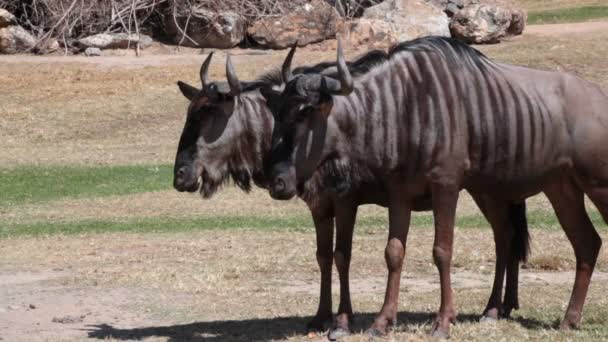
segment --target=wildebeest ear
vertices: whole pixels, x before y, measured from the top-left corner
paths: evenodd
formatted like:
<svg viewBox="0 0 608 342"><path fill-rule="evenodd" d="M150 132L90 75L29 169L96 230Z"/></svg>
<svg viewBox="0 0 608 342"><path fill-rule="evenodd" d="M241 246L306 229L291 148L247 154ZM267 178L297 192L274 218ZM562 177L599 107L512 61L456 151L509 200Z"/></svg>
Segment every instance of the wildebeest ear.
<svg viewBox="0 0 608 342"><path fill-rule="evenodd" d="M179 81L177 83L179 88L182 93L188 100L192 101L196 94L198 94L200 90L183 82Z"/></svg>

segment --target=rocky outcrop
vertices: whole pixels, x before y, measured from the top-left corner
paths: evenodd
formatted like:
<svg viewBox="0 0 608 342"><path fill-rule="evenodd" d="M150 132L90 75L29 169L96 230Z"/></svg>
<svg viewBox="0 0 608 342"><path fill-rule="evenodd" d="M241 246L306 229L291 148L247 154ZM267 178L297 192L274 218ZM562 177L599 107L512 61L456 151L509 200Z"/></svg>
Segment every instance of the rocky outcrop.
<svg viewBox="0 0 608 342"><path fill-rule="evenodd" d="M442 10L450 17L464 7L469 4L471 0L424 0L434 5Z"/></svg>
<svg viewBox="0 0 608 342"><path fill-rule="evenodd" d="M136 35L138 34L115 33L101 33L76 40L76 46L83 50L92 47L100 49L118 49L135 48L139 42L139 48L144 49L148 47L152 44L152 38L144 34Z"/></svg>
<svg viewBox="0 0 608 342"><path fill-rule="evenodd" d="M526 11L522 9L512 9L511 16L511 23L507 31L507 35L521 35L525 28L527 21L528 16Z"/></svg>
<svg viewBox="0 0 608 342"><path fill-rule="evenodd" d="M442 10L422 0L387 0L365 10L362 18L350 21L341 26L340 32L346 42L353 46L386 47L398 42L410 40L429 35L450 36L448 17Z"/></svg>
<svg viewBox="0 0 608 342"><path fill-rule="evenodd" d="M13 25L17 25L16 17L13 14L8 11L4 9L0 8L0 28L1 28Z"/></svg>
<svg viewBox="0 0 608 342"><path fill-rule="evenodd" d="M35 37L22 27L18 25L10 25L0 29L0 53L7 54L12 54L31 51L36 45L36 41Z"/></svg>
<svg viewBox="0 0 608 342"><path fill-rule="evenodd" d="M462 9L471 5L483 4L503 7L504 8L514 8L508 0L424 0L442 9L450 18L455 14Z"/></svg>
<svg viewBox="0 0 608 342"><path fill-rule="evenodd" d="M90 57L101 56L102 52L101 53L101 49L94 47L89 47L85 49L83 53L85 56Z"/></svg>
<svg viewBox="0 0 608 342"><path fill-rule="evenodd" d="M483 4L485 5L472 5L464 8L454 15L450 24L450 28L451 32L454 37L469 43L483 44L490 43L497 43L503 38L509 35L522 34L527 17L524 11L512 9L505 7Z"/></svg>
<svg viewBox="0 0 608 342"><path fill-rule="evenodd" d="M166 33L174 43L192 47L211 48L216 48L225 49L235 47L244 39L246 23L244 18L234 12L224 12L216 13L195 7L176 9L175 20L172 13L166 15L165 19ZM183 37L185 32L187 37Z"/></svg>
<svg viewBox="0 0 608 342"><path fill-rule="evenodd" d="M334 8L324 1L320 0L312 0L311 2L304 5L287 14L276 17L263 18L253 22L247 30L249 36L258 46L274 49L279 49L286 48L292 45L297 41L299 46L303 46L335 37L337 24L341 19Z"/></svg>
<svg viewBox="0 0 608 342"><path fill-rule="evenodd" d="M471 43L496 43L506 36L522 34L526 24L527 18L527 14L525 10L516 8L510 1L506 0L424 0L444 11L451 19L450 26L450 30L453 36L464 41Z"/></svg>

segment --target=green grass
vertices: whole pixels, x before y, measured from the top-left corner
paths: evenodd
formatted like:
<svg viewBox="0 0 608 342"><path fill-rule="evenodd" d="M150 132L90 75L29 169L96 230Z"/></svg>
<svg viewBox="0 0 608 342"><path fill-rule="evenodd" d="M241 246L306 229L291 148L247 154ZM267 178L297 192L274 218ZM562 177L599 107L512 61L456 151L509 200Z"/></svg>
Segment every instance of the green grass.
<svg viewBox="0 0 608 342"><path fill-rule="evenodd" d="M27 236L44 236L58 234L70 234L120 232L135 232L140 233L185 232L211 230L241 230L302 231L313 231L313 225L311 217L306 215L296 215L286 218L278 218L258 216L224 216L189 218L142 218L122 220L87 220L72 222L42 222L27 224L0 224L0 238ZM528 212L529 229L561 229L553 212L542 210L532 210ZM382 230L386 230L388 219L384 216L363 216L358 218L356 230L362 233L376 232ZM457 218L457 227L464 229L490 229L487 221L480 215L470 215ZM412 227L433 227L433 216L429 213L413 215L411 222ZM594 210L590 212L590 216L595 226L599 229L607 229L606 225L602 220L598 212Z"/></svg>
<svg viewBox="0 0 608 342"><path fill-rule="evenodd" d="M568 8L538 11L532 11L528 13L528 24L540 24L561 23L584 22L593 19L608 18L608 6L586 6L582 7Z"/></svg>
<svg viewBox="0 0 608 342"><path fill-rule="evenodd" d="M52 166L29 166L0 170L0 208L27 203L38 203L67 198L79 198L129 194L169 189L172 185L172 167L168 165L160 166L108 166L90 167L68 166L64 167Z"/></svg>

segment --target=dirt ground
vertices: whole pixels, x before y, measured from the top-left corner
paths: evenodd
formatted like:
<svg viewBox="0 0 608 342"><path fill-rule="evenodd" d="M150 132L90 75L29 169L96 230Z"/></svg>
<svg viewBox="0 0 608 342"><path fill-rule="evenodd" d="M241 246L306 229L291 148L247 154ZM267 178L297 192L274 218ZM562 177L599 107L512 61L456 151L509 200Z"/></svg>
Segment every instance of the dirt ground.
<svg viewBox="0 0 608 342"><path fill-rule="evenodd" d="M82 340L215 341L322 340L301 335L306 322L317 309L319 273L314 254L314 232L305 233L241 230L151 234L113 233L0 240L0 341L78 341ZM174 84L177 78L197 84L197 70L202 57L198 51L186 50L177 55L162 54L162 46L142 57L112 56L97 58L70 57L0 56L0 84L12 86L0 92L0 130L4 145L0 150L0 166L75 164L171 164L185 105ZM459 229L456 235L453 281L460 316L452 329L453 340L552 340L604 340L608 334L608 251L602 249L585 308L582 330L562 334L554 328L563 314L573 282L574 257L570 246L560 229L532 231L532 258L521 274L520 295L521 310L512 319L492 324L477 324L491 288L494 258L492 235L488 229ZM4 209L2 220L20 223L108 218L177 216L186 212L192 215L239 214L243 208L275 215L305 211L298 202L283 203L277 208L262 191L246 196L231 188L203 206L199 199L170 192L62 201ZM479 48L491 57L515 63L574 72L608 87L607 21L578 24L530 26L523 37L498 45ZM426 340L433 312L438 308L438 278L431 259L432 230L414 226L410 234L400 296L399 324L387 340ZM386 274L383 257L386 233L380 228L355 233L351 280L357 333L368 327L382 302ZM250 79L261 72L280 64L286 52L232 51L241 79ZM334 58L335 52L310 48L297 54L299 63ZM218 52L210 77L223 78L224 54ZM464 199L458 214L477 212L470 199ZM382 215L384 209L365 207L361 215ZM546 208L546 200L535 198L532 208ZM337 277L334 273L334 309L337 305ZM367 340L361 333L346 340ZM607 242L608 233L602 230L602 239Z"/></svg>
<svg viewBox="0 0 608 342"><path fill-rule="evenodd" d="M7 341L57 341L90 339L172 341L219 341L311 340L302 334L305 323L315 311L318 297L318 272L314 256L314 234L246 231L230 232L211 231L185 234L105 234L55 237L40 239L13 239L0 241L0 337ZM522 270L520 285L521 309L512 321L503 321L494 326L495 333L516 328L526 332L524 324L551 325L561 317L573 280L572 255L562 231L542 232L542 240L533 239L534 256L527 269ZM488 230L459 230L456 242L453 283L460 312L459 323L453 327L453 339L483 339L478 330L488 328L476 322L490 292L493 270L493 244ZM425 338L431 316L438 303L438 280L430 255L433 237L432 230L419 228L411 231L405 271L402 277L400 313L401 324L392 335L394 339ZM352 269L352 295L357 319L355 329L359 331L366 328L381 304L385 282L385 268L382 256L385 234L381 232L355 236ZM590 290L585 323L592 324L597 311L605 313L608 301L603 294L608 289L607 256L604 250ZM565 270L551 269L551 263L533 265L540 260L553 260L564 258ZM533 339L542 339L544 330L538 327L528 332ZM338 302L336 277L334 273L334 303ZM537 310L547 310L547 316L538 317ZM559 337L559 333L548 329L549 333ZM539 292L553 295L538 297Z"/></svg>

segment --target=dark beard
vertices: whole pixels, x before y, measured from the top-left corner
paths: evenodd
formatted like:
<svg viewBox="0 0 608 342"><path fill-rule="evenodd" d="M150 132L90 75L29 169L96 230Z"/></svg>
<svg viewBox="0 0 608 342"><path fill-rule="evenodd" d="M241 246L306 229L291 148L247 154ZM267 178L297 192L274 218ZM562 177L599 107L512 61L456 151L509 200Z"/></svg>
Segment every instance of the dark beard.
<svg viewBox="0 0 608 342"><path fill-rule="evenodd" d="M206 172L203 173L202 180L202 185L200 189L200 193L204 199L209 199L226 183L231 179L239 188L246 192L250 192L251 188L251 175L247 170L243 169L231 169L223 174L219 180L213 180L209 178Z"/></svg>

